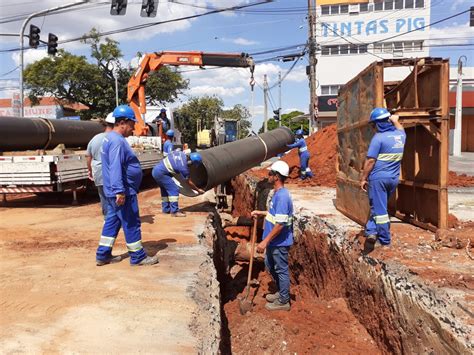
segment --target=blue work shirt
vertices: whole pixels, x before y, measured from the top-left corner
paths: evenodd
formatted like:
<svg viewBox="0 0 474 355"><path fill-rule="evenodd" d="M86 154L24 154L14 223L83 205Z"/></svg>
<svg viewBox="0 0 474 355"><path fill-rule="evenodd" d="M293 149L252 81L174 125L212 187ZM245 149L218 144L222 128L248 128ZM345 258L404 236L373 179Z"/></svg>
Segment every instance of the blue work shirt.
<svg viewBox="0 0 474 355"><path fill-rule="evenodd" d="M381 132L376 133L372 139L367 154L367 158L377 159L375 165L369 176L368 181L387 178L399 178L401 162L403 157L404 146L406 141L406 133L402 130L391 130L393 131Z"/></svg>
<svg viewBox="0 0 474 355"><path fill-rule="evenodd" d="M92 171L92 175L94 180L95 186L102 186L103 184L102 172L101 153L101 149L106 133L104 132L98 134L94 136L88 144L87 149L87 155L92 158L91 165Z"/></svg>
<svg viewBox="0 0 474 355"><path fill-rule="evenodd" d="M291 196L287 188L279 188L274 194L271 200L268 212L265 221L263 235L262 239L265 239L276 224L284 225L282 231L276 236L272 240L268 245L273 247L282 246L291 246L293 243L293 204Z"/></svg>
<svg viewBox="0 0 474 355"><path fill-rule="evenodd" d="M304 154L309 154L306 143L304 138L297 138L293 144L287 144L287 147L292 148L298 148L298 152L301 157Z"/></svg>
<svg viewBox="0 0 474 355"><path fill-rule="evenodd" d="M167 139L164 144L163 147L163 155L166 156L173 151L173 142L172 144L171 140Z"/></svg>
<svg viewBox="0 0 474 355"><path fill-rule="evenodd" d="M189 168L187 162L187 157L185 153L181 151L173 151L168 154L165 158L156 165L154 169L154 175L163 174L171 176L175 174L180 174L186 179L188 179L190 175Z"/></svg>
<svg viewBox="0 0 474 355"><path fill-rule="evenodd" d="M122 193L128 196L137 194L142 180L142 171L140 163L137 157L124 137L113 131L106 135L101 149L102 165L102 169L104 192L107 197L115 197L117 194Z"/></svg>

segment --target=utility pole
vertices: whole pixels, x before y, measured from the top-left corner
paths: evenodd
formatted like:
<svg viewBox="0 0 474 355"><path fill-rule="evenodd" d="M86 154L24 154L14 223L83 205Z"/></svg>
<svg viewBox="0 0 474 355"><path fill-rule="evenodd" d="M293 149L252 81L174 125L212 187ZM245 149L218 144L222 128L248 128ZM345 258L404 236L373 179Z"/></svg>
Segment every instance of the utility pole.
<svg viewBox="0 0 474 355"><path fill-rule="evenodd" d="M458 62L458 74L456 96L456 102L455 121L455 125L453 141L453 156L461 156L462 126L462 78L463 58L466 63L468 57L464 56L459 57Z"/></svg>
<svg viewBox="0 0 474 355"><path fill-rule="evenodd" d="M264 133L267 132L268 129L267 124L268 118L268 114L267 109L268 111L267 104L268 86L267 80L267 76L265 73L264 75L263 91L264 95Z"/></svg>
<svg viewBox="0 0 474 355"><path fill-rule="evenodd" d="M48 14L48 13L63 9L80 5L87 3L90 0L83 0L67 4L36 12L28 16L23 23L21 27L19 35L20 39L20 57L19 72L20 78L19 76L20 88L20 116L24 118L24 92L23 81L24 59L24 46L23 42L24 36L24 31L30 20L35 17Z"/></svg>
<svg viewBox="0 0 474 355"><path fill-rule="evenodd" d="M119 106L119 101L118 84L118 77L119 73L117 68L114 68L113 73L113 74L115 81L115 86L116 102L116 106Z"/></svg>
<svg viewBox="0 0 474 355"><path fill-rule="evenodd" d="M308 40L309 56L309 70L307 70L309 78L310 97L309 114L309 134L311 135L313 131L314 125L318 116L318 99L316 91L317 86L316 81L316 66L317 62L316 55L316 0L308 0L308 20L309 36Z"/></svg>
<svg viewBox="0 0 474 355"><path fill-rule="evenodd" d="M281 71L279 71L278 81L279 85L279 105L278 114L279 118L278 123L279 121L279 126L280 128L282 124L281 119L282 100L281 91L281 83L282 85L281 78Z"/></svg>

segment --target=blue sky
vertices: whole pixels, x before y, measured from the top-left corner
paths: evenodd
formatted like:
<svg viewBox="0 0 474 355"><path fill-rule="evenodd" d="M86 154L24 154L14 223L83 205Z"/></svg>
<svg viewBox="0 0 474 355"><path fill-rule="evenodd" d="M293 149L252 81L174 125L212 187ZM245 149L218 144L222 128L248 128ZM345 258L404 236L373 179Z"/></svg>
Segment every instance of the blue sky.
<svg viewBox="0 0 474 355"><path fill-rule="evenodd" d="M138 52L146 52L166 50L196 50L212 52L247 52L252 53L305 43L307 36L306 12L307 0L280 0L234 13L216 14L195 19L157 26L148 29L116 35L112 37L120 42L125 62L131 62ZM42 27L43 40L49 31L58 35L60 41L82 35L95 25L100 31L112 30L143 23L192 15L205 12L200 6L221 7L252 2L247 0L179 0L189 5L160 1L158 16L151 20L145 20L138 15L141 1L130 1L126 16L109 16L110 5L97 3L89 5L87 9L73 11L53 16L35 18L31 23ZM217 94L223 98L227 107L239 103L251 107L251 92L248 84L249 72L244 69L226 69L189 71L194 68L183 68L184 75L190 79L190 90L181 99L181 103L186 101L189 96L207 94ZM308 85L305 73L307 61L304 57L282 84L283 113L296 109L307 111L309 98ZM432 37L439 38L454 37L435 44L474 42L472 29L468 27L469 13L437 25L432 32ZM0 23L12 17L59 5L64 2L57 0L32 1L28 0L3 0L0 4ZM0 97L10 97L13 87L17 86L18 70L14 70L18 63L18 52L2 52L0 56L1 65L0 76ZM431 11L431 23L466 9L473 4L470 0L433 0ZM452 47L440 48L434 47L430 49L430 56L450 57L452 66L461 54L468 55L468 66L474 66L474 47ZM293 64L275 61L257 65L256 81L263 85L263 74L267 73L270 86L277 81L278 71L285 72ZM263 101L262 90L256 85L254 96L254 128L258 129L262 123ZM0 33L18 33L22 20L0 24ZM18 38L1 37L0 50L18 47ZM76 54L88 54L87 47L76 42L63 47ZM45 56L45 50L27 50L25 57L27 63ZM278 106L278 87L272 90L273 105L269 104L269 117L272 108ZM274 55L270 54L257 59L269 58Z"/></svg>

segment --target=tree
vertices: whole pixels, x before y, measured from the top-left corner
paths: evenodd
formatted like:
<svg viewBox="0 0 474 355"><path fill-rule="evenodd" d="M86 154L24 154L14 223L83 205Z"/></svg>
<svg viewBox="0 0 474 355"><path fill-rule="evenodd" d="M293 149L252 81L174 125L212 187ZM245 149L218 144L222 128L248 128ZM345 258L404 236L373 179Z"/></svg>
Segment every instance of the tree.
<svg viewBox="0 0 474 355"><path fill-rule="evenodd" d="M221 116L224 119L236 120L240 122L240 128L239 139L246 138L249 134L251 129L250 114L248 108L240 104L236 104L234 107L228 110L223 110Z"/></svg>
<svg viewBox="0 0 474 355"><path fill-rule="evenodd" d="M201 129L209 129L213 128L215 118L220 114L223 103L222 99L216 96L206 96L201 97L193 97L179 109L174 113L175 121L181 133L183 142L190 144L192 146L196 146L197 142L197 126L199 122Z"/></svg>
<svg viewBox="0 0 474 355"><path fill-rule="evenodd" d="M301 122L295 122L291 121L296 117L305 114L300 111L293 111L289 113L281 115L282 122L282 126L285 126L289 128L293 131L302 128L305 132L309 132L309 122L307 118L302 120ZM279 127L278 121L277 121L272 118L267 121L267 125L268 131L272 130ZM263 133L264 129L263 124L258 133Z"/></svg>
<svg viewBox="0 0 474 355"><path fill-rule="evenodd" d="M56 57L48 57L27 66L24 73L25 87L30 90L28 95L33 104L38 104L40 96L54 96L59 103L81 103L90 109L81 113L82 119L88 119L95 117L104 117L114 109L116 103L115 98L115 75L117 75L119 90L119 101L124 104L127 99L127 84L135 69L124 67L121 61L122 55L118 42L109 38L101 40L97 31L93 28L83 41L90 45L92 62L89 62L85 56L78 56L60 49ZM163 67L158 71L150 74L147 81L147 104L154 105L174 102L180 93L188 87L189 82L183 78L178 72L167 67Z"/></svg>

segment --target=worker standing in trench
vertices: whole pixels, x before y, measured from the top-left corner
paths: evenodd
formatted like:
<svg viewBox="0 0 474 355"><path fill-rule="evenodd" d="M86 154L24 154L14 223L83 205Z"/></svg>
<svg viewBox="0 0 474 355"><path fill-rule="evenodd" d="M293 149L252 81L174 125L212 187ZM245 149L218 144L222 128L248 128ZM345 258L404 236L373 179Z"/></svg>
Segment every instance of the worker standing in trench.
<svg viewBox="0 0 474 355"><path fill-rule="evenodd" d="M298 148L298 150L300 161L300 178L303 180L307 178L311 178L314 176L309 166L309 161L310 157L305 140L303 134L304 134L302 129L298 129L295 133L296 137L294 144L287 144L287 148Z"/></svg>
<svg viewBox="0 0 474 355"><path fill-rule="evenodd" d="M174 131L170 129L166 131L166 136L167 138L163 146L163 156L165 157L173 151L173 145L172 140L174 136Z"/></svg>
<svg viewBox="0 0 474 355"><path fill-rule="evenodd" d="M290 311L290 283L288 259L289 249L293 243L293 204L291 196L284 184L286 179L289 175L289 167L287 163L283 161L278 161L272 164L269 174L269 182L274 184L274 194L271 200L268 211L260 211L256 210L251 213L252 217L265 216L265 222L262 240L257 247L257 252L262 253L266 250L265 263L267 269L270 273L278 289L276 293L266 295L267 302L265 308L270 311L283 310Z"/></svg>
<svg viewBox="0 0 474 355"><path fill-rule="evenodd" d="M206 192L197 187L190 179L190 174L188 165L194 164L197 165L202 164L202 159L199 153L190 153L188 162L186 153L182 151L174 151L169 154L153 168L152 175L159 186L161 191L162 205L162 213L169 214L174 217L184 217L187 215L179 209L179 195L180 185L174 175L181 174L187 181L191 188L201 193Z"/></svg>
<svg viewBox="0 0 474 355"><path fill-rule="evenodd" d="M157 255L150 257L145 253L141 240L141 224L137 196L142 178L142 170L138 159L125 138L132 134L135 126L136 120L134 112L128 105L120 105L112 112L115 119L114 128L104 139L101 151L104 193L107 199L108 206L107 213L96 254L96 265L100 266L121 261L121 256L112 256L112 249L119 231L123 227L131 265L152 265L159 262Z"/></svg>
<svg viewBox="0 0 474 355"><path fill-rule="evenodd" d="M104 219L107 213L107 201L106 197L104 193L103 184L102 174L101 151L102 144L106 134L113 130L114 126L115 120L111 112L105 119L105 131L94 136L88 144L87 149L86 157L87 161L88 173L88 178L93 181L97 189L100 200L102 212Z"/></svg>
<svg viewBox="0 0 474 355"><path fill-rule="evenodd" d="M377 132L372 139L367 152L367 158L364 164L364 168L360 180L360 186L364 191L368 190L368 194L370 207L370 216L366 226L365 234L366 238L365 253L372 251L377 241L383 246L387 246L391 244L390 227L390 219L388 213L388 201L390 197L395 191L399 182L400 169L406 137L403 127L399 122L397 115L391 115L387 109L383 108L376 108L371 112L370 119L370 123L376 127Z"/></svg>

